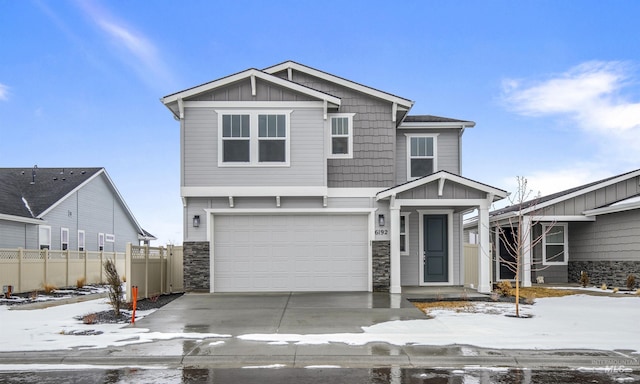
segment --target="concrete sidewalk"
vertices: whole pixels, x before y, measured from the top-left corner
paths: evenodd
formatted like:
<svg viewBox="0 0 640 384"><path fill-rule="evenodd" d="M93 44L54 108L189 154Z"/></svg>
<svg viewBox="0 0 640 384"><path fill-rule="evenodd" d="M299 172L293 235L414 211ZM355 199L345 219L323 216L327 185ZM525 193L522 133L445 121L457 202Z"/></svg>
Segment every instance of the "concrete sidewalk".
<svg viewBox="0 0 640 384"><path fill-rule="evenodd" d="M424 319L425 315L406 299L425 297L426 291L416 290L403 295L380 293L285 293L263 294L187 294L163 307L135 324L135 328L145 328L152 332L187 332L228 334L232 337L197 340L174 339L102 349L43 352L20 352L0 353L0 364L30 363L51 364L160 365L170 367L217 368L234 368L250 366L269 366L277 364L292 368L323 365L329 365L347 368L366 368L394 366L408 368L432 368L436 367L459 368L471 366L500 367L562 368L623 366L636 370L640 369L637 359L622 353L607 351L572 350L554 351L487 349L461 345L443 346L395 346L384 343L370 343L359 347L336 343L317 345L276 344L241 340L237 336L247 334L299 334L354 333L362 332L361 327L394 320ZM458 292L438 292L437 295L454 295Z"/></svg>

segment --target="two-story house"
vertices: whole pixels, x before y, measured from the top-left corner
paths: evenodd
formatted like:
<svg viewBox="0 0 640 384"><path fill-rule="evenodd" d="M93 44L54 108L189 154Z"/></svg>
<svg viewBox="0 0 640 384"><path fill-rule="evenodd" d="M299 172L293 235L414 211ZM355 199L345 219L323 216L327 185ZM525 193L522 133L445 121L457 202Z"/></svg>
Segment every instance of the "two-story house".
<svg viewBox="0 0 640 384"><path fill-rule="evenodd" d="M431 116L410 116L413 101L290 61L261 70L250 69L166 96L161 99L180 123L181 169L181 192L184 208L184 272L186 289L216 292L260 291L388 291L399 294L404 286L464 284L462 213L478 208L481 225L478 259L478 291L490 292L488 212L491 203L506 196L505 191L461 176L461 136L475 122Z"/></svg>

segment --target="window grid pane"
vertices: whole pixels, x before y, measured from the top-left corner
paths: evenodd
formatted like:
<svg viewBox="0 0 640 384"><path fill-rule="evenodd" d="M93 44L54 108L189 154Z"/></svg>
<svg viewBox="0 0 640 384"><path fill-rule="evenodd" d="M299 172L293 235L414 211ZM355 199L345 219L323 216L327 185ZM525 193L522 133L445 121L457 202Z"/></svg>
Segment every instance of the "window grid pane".
<svg viewBox="0 0 640 384"><path fill-rule="evenodd" d="M259 123L258 136L262 138L279 138L286 137L286 115L259 115L258 122Z"/></svg>
<svg viewBox="0 0 640 384"><path fill-rule="evenodd" d="M249 115L222 115L222 129L224 138L239 137L249 137Z"/></svg>

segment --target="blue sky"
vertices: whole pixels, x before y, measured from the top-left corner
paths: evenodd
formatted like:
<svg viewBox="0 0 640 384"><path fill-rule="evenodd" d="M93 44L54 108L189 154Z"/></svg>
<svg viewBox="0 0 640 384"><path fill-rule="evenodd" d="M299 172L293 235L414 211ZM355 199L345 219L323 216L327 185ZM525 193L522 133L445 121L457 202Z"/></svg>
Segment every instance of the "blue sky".
<svg viewBox="0 0 640 384"><path fill-rule="evenodd" d="M158 99L165 95L249 68L263 68L289 59L416 101L411 114L430 114L476 121L477 126L464 132L463 175L508 190L514 190L517 176L526 176L532 189L547 194L612 175L640 168L640 41L637 24L640 1L566 1L268 1L16 1L0 0L0 167L55 167L104 166L142 226L159 237L159 243L181 243L182 208L179 193L179 126Z"/></svg>

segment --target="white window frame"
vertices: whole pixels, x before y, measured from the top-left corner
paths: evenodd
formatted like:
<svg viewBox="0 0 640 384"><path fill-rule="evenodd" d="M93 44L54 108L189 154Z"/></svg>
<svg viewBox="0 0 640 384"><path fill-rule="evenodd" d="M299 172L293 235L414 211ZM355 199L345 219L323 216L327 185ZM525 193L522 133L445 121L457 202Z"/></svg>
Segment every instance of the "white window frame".
<svg viewBox="0 0 640 384"><path fill-rule="evenodd" d="M86 235L84 230L78 230L78 241L77 245L78 251L85 251L86 249Z"/></svg>
<svg viewBox="0 0 640 384"><path fill-rule="evenodd" d="M98 233L98 251L104 251L105 241L105 234L103 233Z"/></svg>
<svg viewBox="0 0 640 384"><path fill-rule="evenodd" d="M290 157L291 135L290 131L292 110L269 109L251 110L240 110L231 109L227 110L215 110L218 117L218 167L290 167ZM249 124L250 128L249 141L249 149L250 153L248 162L227 162L223 161L223 141L231 138L223 138L223 115L249 115ZM276 137L272 138L259 137L258 121L259 115L285 115L285 138ZM285 162L259 162L259 148L260 140L285 140ZM248 138L235 138L245 140Z"/></svg>
<svg viewBox="0 0 640 384"><path fill-rule="evenodd" d="M60 249L63 250L68 250L69 248L69 229L67 228L61 228L60 241ZM65 245L66 243L66 247L65 249Z"/></svg>
<svg viewBox="0 0 640 384"><path fill-rule="evenodd" d="M349 159L353 158L353 118L356 113L335 113L333 114L328 114L327 124L328 138L328 145L327 143L328 152L327 157L333 159L338 159L345 158ZM333 154L333 137L346 137L348 141L348 152L345 154ZM334 119L343 119L346 118L348 122L348 134L333 134L332 128Z"/></svg>
<svg viewBox="0 0 640 384"><path fill-rule="evenodd" d="M432 158L433 160L433 169L432 173L438 172L438 165L437 140L438 134L406 134L406 173L408 181L417 179L426 175L415 177L411 177L411 160L414 158L425 158L423 159ZM433 156L419 157L415 157L411 155L411 138L419 138L421 137L432 138L433 142Z"/></svg>
<svg viewBox="0 0 640 384"><path fill-rule="evenodd" d="M568 223L556 223L554 224L542 224L543 237L542 242L542 251L543 265L547 265L551 266L556 265L568 265ZM563 245L563 256L564 256L562 261L547 261L547 245ZM563 227L563 243L547 243L547 234L553 234L553 227ZM550 255L551 259L556 255Z"/></svg>
<svg viewBox="0 0 640 384"><path fill-rule="evenodd" d="M105 242L113 242L111 243L115 242L115 235L113 234L105 234Z"/></svg>
<svg viewBox="0 0 640 384"><path fill-rule="evenodd" d="M410 232L409 225L409 217L410 213L400 213L400 221L404 220L405 226L403 234L402 230L402 226L400 224L400 231L399 235L401 236L404 235L404 251L400 250L400 254L403 256L407 256L410 255L410 245L409 236ZM400 236L400 245L403 246L402 241Z"/></svg>
<svg viewBox="0 0 640 384"><path fill-rule="evenodd" d="M43 225L39 225L38 228L38 241L39 249L45 249L43 245L47 247L45 248L51 250L51 226ZM48 242L43 242L43 231L47 233L46 237L48 237Z"/></svg>

